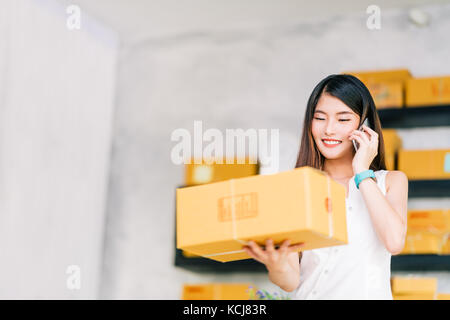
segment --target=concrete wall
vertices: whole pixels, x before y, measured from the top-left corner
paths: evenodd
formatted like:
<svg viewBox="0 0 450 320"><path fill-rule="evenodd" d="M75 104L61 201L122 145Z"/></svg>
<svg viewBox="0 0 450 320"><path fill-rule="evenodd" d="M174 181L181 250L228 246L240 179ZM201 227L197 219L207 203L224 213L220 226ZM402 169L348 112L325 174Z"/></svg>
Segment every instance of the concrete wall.
<svg viewBox="0 0 450 320"><path fill-rule="evenodd" d="M43 299L52 298L63 299L94 298L98 296L103 245L106 191L109 169L118 41L113 33L84 14L80 30L69 30L66 25L67 15L65 7L52 0L3 0L1 6L0 32L1 36L0 59L0 224L0 298Z"/></svg>
<svg viewBox="0 0 450 320"><path fill-rule="evenodd" d="M178 128L185 128L192 132L194 120L202 120L204 128L242 128L269 129L276 128L280 129L281 171L294 167L306 102L314 86L326 75L347 70L380 69L406 67L416 76L450 74L448 59L450 44L442 39L448 39L450 5L425 7L433 19L430 27L421 29L409 23L406 10L382 10L382 30L372 31L366 28L367 15L364 10L357 14L343 15L319 22L289 22L252 28L230 24L217 28L202 28L170 36L151 36L123 47L120 59L111 176L107 212L108 216L102 294L102 298L180 299L182 284L187 282L236 281L251 282L269 290L277 291L264 274L238 273L224 276L211 273L196 273L174 267L174 206L175 188L183 183L183 167L171 163L170 152L175 143L170 141L171 132ZM450 148L450 127L440 128L400 130L406 148ZM410 207L450 207L450 198L436 200L416 199L410 202ZM439 291L450 292L449 272L431 273L439 278Z"/></svg>

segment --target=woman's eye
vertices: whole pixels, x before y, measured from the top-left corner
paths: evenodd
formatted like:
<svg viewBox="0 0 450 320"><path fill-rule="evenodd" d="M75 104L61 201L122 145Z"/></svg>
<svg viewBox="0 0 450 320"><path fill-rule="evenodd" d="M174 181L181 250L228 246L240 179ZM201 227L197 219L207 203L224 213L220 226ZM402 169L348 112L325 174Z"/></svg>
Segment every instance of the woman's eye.
<svg viewBox="0 0 450 320"><path fill-rule="evenodd" d="M350 119L339 119L339 121L350 121Z"/></svg>
<svg viewBox="0 0 450 320"><path fill-rule="evenodd" d="M314 117L314 119L319 120L326 120L323 118Z"/></svg>

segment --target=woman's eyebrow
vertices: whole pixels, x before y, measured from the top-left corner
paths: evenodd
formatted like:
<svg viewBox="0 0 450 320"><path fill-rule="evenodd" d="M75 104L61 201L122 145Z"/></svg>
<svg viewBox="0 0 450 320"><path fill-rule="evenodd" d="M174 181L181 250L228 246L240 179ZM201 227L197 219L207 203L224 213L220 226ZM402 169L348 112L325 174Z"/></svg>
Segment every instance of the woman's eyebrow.
<svg viewBox="0 0 450 320"><path fill-rule="evenodd" d="M336 113L337 115L346 114L353 114L352 112L348 111L341 111ZM321 110L315 110L315 113L320 113L325 114L327 113Z"/></svg>

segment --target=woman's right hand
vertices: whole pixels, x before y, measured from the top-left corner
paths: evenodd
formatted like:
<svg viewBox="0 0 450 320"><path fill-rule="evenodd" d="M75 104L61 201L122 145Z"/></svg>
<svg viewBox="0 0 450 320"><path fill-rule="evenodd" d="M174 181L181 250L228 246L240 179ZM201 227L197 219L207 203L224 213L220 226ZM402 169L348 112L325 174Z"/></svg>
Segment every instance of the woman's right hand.
<svg viewBox="0 0 450 320"><path fill-rule="evenodd" d="M243 248L246 253L254 259L265 265L268 271L277 272L283 272L290 268L289 261L289 253L296 252L305 244L301 243L294 245L290 246L290 240L285 240L282 244L279 249L275 249L273 244L273 240L267 238L266 243L266 249L264 250L256 243L254 241L250 241L248 245Z"/></svg>

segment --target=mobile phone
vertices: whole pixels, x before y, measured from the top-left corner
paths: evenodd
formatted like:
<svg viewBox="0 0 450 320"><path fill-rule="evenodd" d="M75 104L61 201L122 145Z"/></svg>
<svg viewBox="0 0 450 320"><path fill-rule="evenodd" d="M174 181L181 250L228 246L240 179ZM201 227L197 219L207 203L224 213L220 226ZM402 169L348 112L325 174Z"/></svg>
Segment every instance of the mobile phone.
<svg viewBox="0 0 450 320"><path fill-rule="evenodd" d="M364 125L370 127L368 118L366 116L366 118L362 124L359 128L358 130L363 131L364 131L363 128ZM359 147L359 143L355 140L352 140L355 150L356 151L357 151Z"/></svg>

